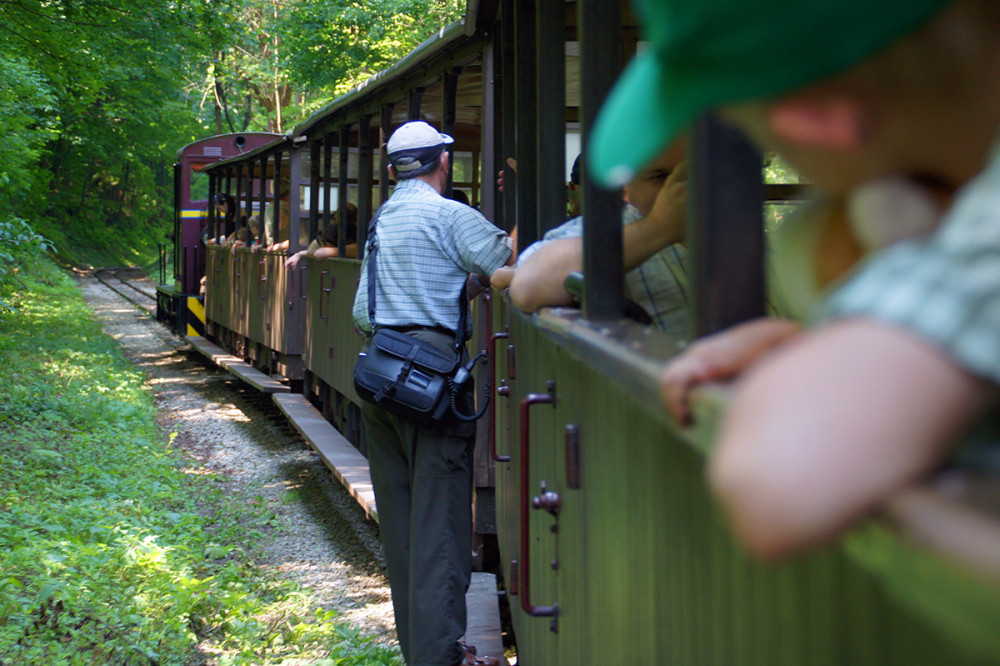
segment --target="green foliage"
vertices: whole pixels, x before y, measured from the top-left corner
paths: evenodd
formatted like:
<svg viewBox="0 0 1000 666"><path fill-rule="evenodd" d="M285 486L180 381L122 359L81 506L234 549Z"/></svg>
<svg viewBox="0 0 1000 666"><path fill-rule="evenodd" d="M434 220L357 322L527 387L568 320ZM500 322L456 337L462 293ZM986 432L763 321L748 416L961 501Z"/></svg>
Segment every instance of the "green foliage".
<svg viewBox="0 0 1000 666"><path fill-rule="evenodd" d="M23 58L0 53L0 127L4 128L4 141L0 142L0 210L10 211L19 206L36 203L48 180L38 177L37 170L45 144L55 136L54 97L43 76Z"/></svg>
<svg viewBox="0 0 1000 666"><path fill-rule="evenodd" d="M763 169L764 181L769 184L795 184L803 182L799 174L780 154L773 152L769 152L764 155L764 164Z"/></svg>
<svg viewBox="0 0 1000 666"><path fill-rule="evenodd" d="M282 16L286 49L284 59L292 82L310 86L326 94L326 100L346 92L372 75L396 62L437 30L461 18L466 3L459 0L370 0L364 4L350 1L302 0L296 12L289 12Z"/></svg>
<svg viewBox="0 0 1000 666"><path fill-rule="evenodd" d="M213 132L286 130L332 99L401 57L438 29L458 19L465 4L460 0L228 0L110 0L106 2L7 0L0 2L0 118L6 139L0 149L0 210L12 210L55 244L60 259L69 263L130 264L147 263L170 230L173 183L171 165L177 148Z"/></svg>
<svg viewBox="0 0 1000 666"><path fill-rule="evenodd" d="M252 544L266 537L270 517L262 507L236 501L225 479L205 473L171 447L156 426L153 398L143 387L144 377L129 364L113 340L102 334L70 280L46 262L45 282L35 272L22 276L32 291L18 296L20 311L0 321L0 504L0 664L184 664L211 661L236 664L272 664L294 656L328 660L337 664L397 664L397 653L375 644L338 622L332 611L314 610L292 584L280 581L253 564Z"/></svg>
<svg viewBox="0 0 1000 666"><path fill-rule="evenodd" d="M45 253L52 248L52 244L42 236L36 233L27 222L19 218L8 216L4 219L0 219L0 314L14 309L11 303L11 293L23 285L17 274L36 263L47 264Z"/></svg>
<svg viewBox="0 0 1000 666"><path fill-rule="evenodd" d="M103 255L112 261L129 262L147 256L168 227L171 191L169 164L177 147L206 132L180 87L188 71L185 53L201 49L195 25L207 10L204 2L173 3L160 0L133 0L128 3L99 3L70 0L42 3L21 0L0 2L0 88L12 93L0 95L0 119L12 119L18 141L0 149L0 174L9 174L10 184L6 192L0 175L0 203L6 193L20 216L55 243L64 259L76 262L83 253Z"/></svg>

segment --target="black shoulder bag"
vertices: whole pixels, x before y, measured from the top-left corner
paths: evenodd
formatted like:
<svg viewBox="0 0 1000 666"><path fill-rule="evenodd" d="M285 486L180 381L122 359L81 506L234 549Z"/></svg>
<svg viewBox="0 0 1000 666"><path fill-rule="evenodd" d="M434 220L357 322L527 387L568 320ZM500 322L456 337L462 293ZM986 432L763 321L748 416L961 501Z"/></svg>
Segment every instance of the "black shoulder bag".
<svg viewBox="0 0 1000 666"><path fill-rule="evenodd" d="M471 379L472 368L485 354L481 353L463 366L460 362L466 338L468 308L464 287L459 296L460 312L453 354L443 351L432 344L406 333L388 328L378 328L375 324L375 304L377 281L376 261L378 245L374 231L381 209L375 214L369 229L367 249L368 316L374 333L367 350L359 354L354 370L354 385L359 397L395 415L425 426L441 426L452 416L463 421L475 421L485 412L489 397L489 379L486 383L482 407L472 415L462 414L458 407L458 396L465 383Z"/></svg>

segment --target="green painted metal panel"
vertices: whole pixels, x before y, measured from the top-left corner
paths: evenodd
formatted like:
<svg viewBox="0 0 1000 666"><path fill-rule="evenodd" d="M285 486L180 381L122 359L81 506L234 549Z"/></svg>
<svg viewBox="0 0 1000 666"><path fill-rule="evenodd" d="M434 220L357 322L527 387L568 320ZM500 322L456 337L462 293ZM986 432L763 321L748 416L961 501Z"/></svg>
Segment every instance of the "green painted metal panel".
<svg viewBox="0 0 1000 666"><path fill-rule="evenodd" d="M562 497L556 534L548 529L555 521L545 512L530 512L532 602L538 604L560 603L558 633L551 632L549 619L528 617L514 595L510 599L521 664L631 663L787 665L812 664L956 664L1000 663L1000 588L906 541L886 526L870 522L828 548L777 565L752 559L735 543L704 482L704 458L714 429L710 422L689 433L676 430L665 417L656 394L655 372L672 348L656 334L626 326L595 329L571 316L527 316L510 312L495 298L495 321L509 319L510 341L515 348L516 376L512 380L501 352L494 381L506 380L512 395L498 399L498 452L512 454L512 462L497 465L498 530L507 579L511 560L519 558L519 406L527 393L544 391L547 379L556 380L556 407L532 407L530 435L531 491L536 494L542 480ZM581 451L581 488L566 488L565 424L579 427ZM550 556L559 560L557 571L548 566Z"/></svg>
<svg viewBox="0 0 1000 666"><path fill-rule="evenodd" d="M267 345L265 316L266 280L267 272L265 255L259 252L255 252L248 257L249 264L247 274L247 286L246 335L251 341L263 345Z"/></svg>
<svg viewBox="0 0 1000 666"><path fill-rule="evenodd" d="M323 381L355 403L360 402L353 387L353 369L355 360L364 343L364 339L355 329L352 313L354 298L359 278L360 262L356 260L342 259L310 259L308 263L306 310L308 330L306 367Z"/></svg>
<svg viewBox="0 0 1000 666"><path fill-rule="evenodd" d="M218 323L227 328L232 324L231 287L230 281L231 273L229 269L229 257L224 248L209 245L207 249L206 264L206 286L205 309L207 319Z"/></svg>
<svg viewBox="0 0 1000 666"><path fill-rule="evenodd" d="M252 258L251 250L244 248L238 248L233 255L233 274L233 309L235 316L235 332L242 336L248 336L248 320L247 316L251 293L250 262Z"/></svg>

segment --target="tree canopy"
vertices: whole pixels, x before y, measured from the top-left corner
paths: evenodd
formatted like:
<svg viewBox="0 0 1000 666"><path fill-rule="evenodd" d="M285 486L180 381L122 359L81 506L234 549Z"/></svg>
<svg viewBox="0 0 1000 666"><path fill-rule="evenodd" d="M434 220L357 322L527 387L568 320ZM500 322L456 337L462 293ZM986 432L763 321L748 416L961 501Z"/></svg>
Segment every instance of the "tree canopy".
<svg viewBox="0 0 1000 666"><path fill-rule="evenodd" d="M0 153L0 220L22 219L52 241L63 259L73 262L142 261L169 227L171 186L170 165L177 149L192 140L216 133L247 131L286 131L332 99L398 59L439 28L458 19L465 5L460 0L105 0L0 0L0 120L6 130Z"/></svg>

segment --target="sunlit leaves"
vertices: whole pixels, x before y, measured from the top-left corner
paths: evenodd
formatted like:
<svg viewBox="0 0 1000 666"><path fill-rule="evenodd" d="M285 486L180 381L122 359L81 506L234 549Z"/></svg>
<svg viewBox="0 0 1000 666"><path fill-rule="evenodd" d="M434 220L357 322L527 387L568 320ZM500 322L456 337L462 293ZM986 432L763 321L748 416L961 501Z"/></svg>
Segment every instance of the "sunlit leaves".
<svg viewBox="0 0 1000 666"><path fill-rule="evenodd" d="M0 664L203 664L207 650L215 663L278 664L305 654L343 664L398 664L398 654L337 623L333 613L314 609L292 584L279 580L253 564L250 555L273 519L262 506L234 500L224 478L184 473L193 462L180 456L156 425L153 398L143 385L144 376L125 359L114 341L103 335L68 277L43 270L49 285L35 280L43 261L24 279L31 292L17 316L0 320L0 536Z"/></svg>

